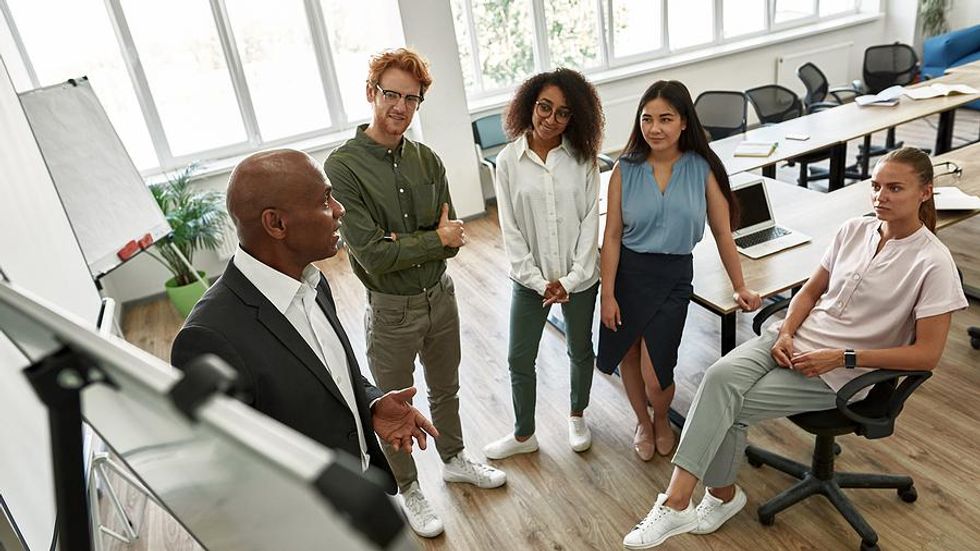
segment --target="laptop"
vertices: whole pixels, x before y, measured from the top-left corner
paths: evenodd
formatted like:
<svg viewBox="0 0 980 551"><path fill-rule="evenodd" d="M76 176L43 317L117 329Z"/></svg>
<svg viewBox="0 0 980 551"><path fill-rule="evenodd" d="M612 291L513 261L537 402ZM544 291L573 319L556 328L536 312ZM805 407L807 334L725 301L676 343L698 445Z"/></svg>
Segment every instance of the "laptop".
<svg viewBox="0 0 980 551"><path fill-rule="evenodd" d="M734 187L733 192L741 210L739 225L733 232L733 237L739 252L750 258L756 259L811 241L810 237L802 233L776 224L772 211L770 200L763 180L755 180Z"/></svg>

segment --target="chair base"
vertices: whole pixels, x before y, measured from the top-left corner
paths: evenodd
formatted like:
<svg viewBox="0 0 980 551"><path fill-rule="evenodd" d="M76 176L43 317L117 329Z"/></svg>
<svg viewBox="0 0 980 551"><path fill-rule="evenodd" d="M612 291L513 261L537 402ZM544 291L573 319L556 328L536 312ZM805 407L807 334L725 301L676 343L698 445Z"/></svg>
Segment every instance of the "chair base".
<svg viewBox="0 0 980 551"><path fill-rule="evenodd" d="M878 535L843 493L841 488L874 488L895 489L902 500L910 503L918 499L912 477L866 473L837 473L833 471L834 441L833 436L817 436L813 465L808 466L770 452L750 446L745 451L749 464L756 467L768 465L797 478L798 482L760 506L757 511L760 524L771 526L775 521L776 514L813 495L824 495L848 522L861 538L861 551L877 550ZM821 448L828 450L821 454Z"/></svg>

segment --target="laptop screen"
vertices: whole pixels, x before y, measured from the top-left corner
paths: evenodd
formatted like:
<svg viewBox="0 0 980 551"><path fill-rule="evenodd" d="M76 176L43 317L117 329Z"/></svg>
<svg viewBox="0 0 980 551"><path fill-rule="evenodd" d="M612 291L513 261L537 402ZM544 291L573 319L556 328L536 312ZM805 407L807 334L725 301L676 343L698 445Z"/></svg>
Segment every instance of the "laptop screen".
<svg viewBox="0 0 980 551"><path fill-rule="evenodd" d="M764 184L760 181L734 190L734 194L740 208L740 217L739 224L736 230L739 230L769 221L771 217L768 207L768 202L765 195Z"/></svg>

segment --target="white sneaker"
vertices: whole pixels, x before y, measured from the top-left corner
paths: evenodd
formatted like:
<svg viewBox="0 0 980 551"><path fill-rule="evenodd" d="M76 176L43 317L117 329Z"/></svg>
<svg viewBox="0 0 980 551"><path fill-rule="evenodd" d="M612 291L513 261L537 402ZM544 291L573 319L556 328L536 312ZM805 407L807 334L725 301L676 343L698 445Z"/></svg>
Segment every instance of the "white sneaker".
<svg viewBox="0 0 980 551"><path fill-rule="evenodd" d="M413 482L407 489L398 495L401 506L413 531L421 537L432 538L442 533L444 529L443 523L434 512L420 489L418 482Z"/></svg>
<svg viewBox="0 0 980 551"><path fill-rule="evenodd" d="M624 538L623 545L629 549L645 549L654 547L662 543L671 536L691 531L698 526L698 518L696 508L690 502L684 511L677 511L665 505L667 494L659 494L653 507L646 517Z"/></svg>
<svg viewBox="0 0 980 551"><path fill-rule="evenodd" d="M502 471L485 464L475 462L466 456L464 452L461 452L443 464L443 480L447 482L462 482L472 484L482 488L493 488L501 486L506 483L506 474Z"/></svg>
<svg viewBox="0 0 980 551"><path fill-rule="evenodd" d="M486 445L483 449L484 455L489 459L503 459L514 455L534 452L538 450L538 444L536 436L532 435L526 440L522 442L517 440L513 434L508 435Z"/></svg>
<svg viewBox="0 0 980 551"><path fill-rule="evenodd" d="M582 416L570 416L568 425L569 429L569 443L573 451L578 452L583 452L590 448L591 444L591 432Z"/></svg>
<svg viewBox="0 0 980 551"><path fill-rule="evenodd" d="M696 534L708 534L714 532L743 508L747 501L746 494L736 485L734 497L728 502L724 502L712 495L706 489L703 499L696 509L698 520L698 526L690 532Z"/></svg>

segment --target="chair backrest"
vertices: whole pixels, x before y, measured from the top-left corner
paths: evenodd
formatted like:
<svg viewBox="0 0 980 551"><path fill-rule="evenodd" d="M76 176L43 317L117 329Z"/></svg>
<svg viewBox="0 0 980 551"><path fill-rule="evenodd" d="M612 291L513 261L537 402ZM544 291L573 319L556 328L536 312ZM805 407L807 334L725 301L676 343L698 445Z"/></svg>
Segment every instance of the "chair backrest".
<svg viewBox="0 0 980 551"><path fill-rule="evenodd" d="M918 56L911 46L897 42L893 44L872 46L866 49L863 66L863 79L869 93L875 94L893 85L905 85L911 83L918 74Z"/></svg>
<svg viewBox="0 0 980 551"><path fill-rule="evenodd" d="M472 122L472 128L475 141L483 150L506 144L508 140L504 132L502 125L502 115L498 113L482 117Z"/></svg>
<svg viewBox="0 0 980 551"><path fill-rule="evenodd" d="M803 99L803 104L807 107L813 104L825 101L829 88L829 82L824 74L813 62L808 62L797 69L796 73L805 86L806 93Z"/></svg>
<svg viewBox="0 0 980 551"><path fill-rule="evenodd" d="M747 104L744 94L734 91L707 91L700 94L695 101L695 110L702 125L710 135L712 140L718 140L746 130Z"/></svg>
<svg viewBox="0 0 980 551"><path fill-rule="evenodd" d="M795 92L783 86L775 84L771 84L750 89L744 93L753 106L760 122L764 124L776 123L798 117L802 114L802 104Z"/></svg>

